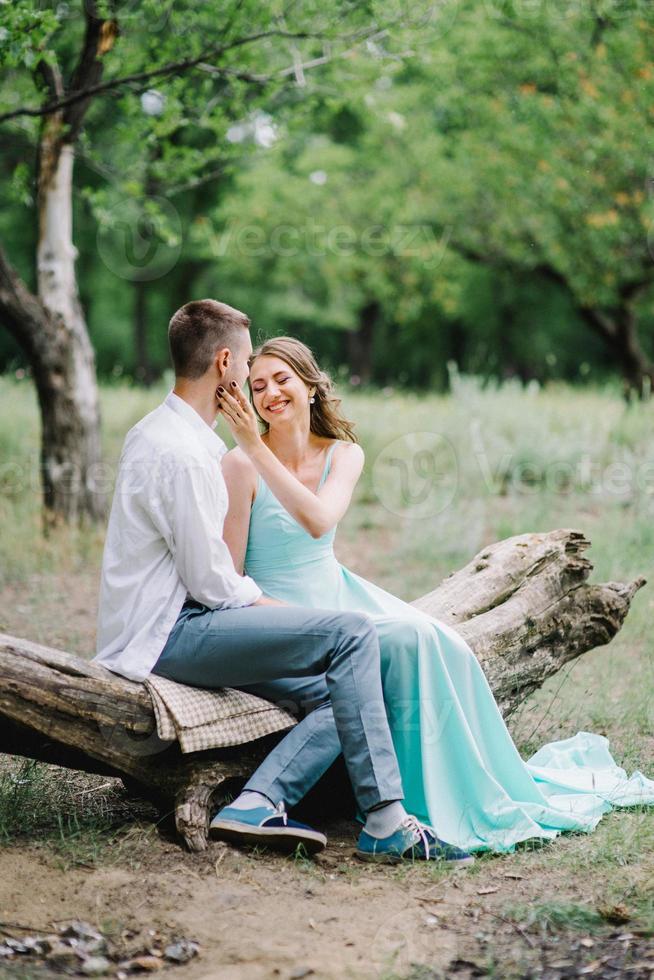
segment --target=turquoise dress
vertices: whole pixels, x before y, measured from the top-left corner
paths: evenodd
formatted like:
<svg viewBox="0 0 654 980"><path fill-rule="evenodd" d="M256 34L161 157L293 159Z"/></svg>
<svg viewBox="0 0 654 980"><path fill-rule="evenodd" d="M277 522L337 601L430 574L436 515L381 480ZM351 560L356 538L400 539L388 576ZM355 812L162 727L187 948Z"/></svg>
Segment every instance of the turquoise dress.
<svg viewBox="0 0 654 980"><path fill-rule="evenodd" d="M333 554L334 529L317 540L304 530L277 500L260 476L251 514L244 569L269 596L305 607L365 612L373 619L379 635L384 700L404 786L406 809L434 827L441 838L467 850L512 851L517 843L532 838L553 838L563 831L592 831L604 813L616 805L654 804L654 782L636 771L630 778L613 760L605 737L581 731L567 740L547 744L526 762L518 753L475 655L454 629L421 612L342 566ZM327 478L336 441L330 448L320 486Z"/></svg>

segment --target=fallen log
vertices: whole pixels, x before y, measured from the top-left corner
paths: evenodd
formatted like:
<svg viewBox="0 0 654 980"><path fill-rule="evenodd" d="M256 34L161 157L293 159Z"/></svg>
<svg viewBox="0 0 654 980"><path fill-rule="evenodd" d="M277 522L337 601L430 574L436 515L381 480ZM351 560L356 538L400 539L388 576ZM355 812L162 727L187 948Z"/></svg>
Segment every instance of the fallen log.
<svg viewBox="0 0 654 980"><path fill-rule="evenodd" d="M646 578L639 577L627 584L612 582L601 584L587 583L594 566L583 554L591 544L579 531L560 529L548 533L519 535L496 543L480 552L468 565L447 577L437 589L413 602L417 608L455 627L466 640L480 661L503 715L506 719L527 697L567 663L589 650L608 644L621 628L636 592L646 584Z"/></svg>
<svg viewBox="0 0 654 980"><path fill-rule="evenodd" d="M177 742L162 742L157 735L152 703L144 685L124 679L82 658L0 633L0 751L90 772L121 777L128 789L154 802L164 812L173 812L178 833L192 851L206 848L209 816L230 780L245 780L281 735L272 735L245 745L182 755ZM548 533L519 535L494 544L480 552L467 566L451 574L434 591L414 601L413 605L459 630L480 660L505 718L561 666L588 650L608 643L621 627L636 592L646 583L642 577L630 583L588 584L592 565L582 554L591 544L576 530L556 530Z"/></svg>

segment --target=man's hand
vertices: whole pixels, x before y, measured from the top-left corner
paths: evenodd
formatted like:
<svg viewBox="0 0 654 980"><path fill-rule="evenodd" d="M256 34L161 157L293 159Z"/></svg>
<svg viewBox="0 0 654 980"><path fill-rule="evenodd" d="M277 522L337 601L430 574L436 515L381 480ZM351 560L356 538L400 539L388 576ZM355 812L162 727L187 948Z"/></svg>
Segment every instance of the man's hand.
<svg viewBox="0 0 654 980"><path fill-rule="evenodd" d="M263 595L251 605L260 606L288 606L289 604L285 602L269 597Z"/></svg>
<svg viewBox="0 0 654 980"><path fill-rule="evenodd" d="M236 441L242 450L248 455L263 445L260 435L257 418L252 406L236 382L231 382L230 391L220 386L217 391L218 405L218 410L225 419Z"/></svg>

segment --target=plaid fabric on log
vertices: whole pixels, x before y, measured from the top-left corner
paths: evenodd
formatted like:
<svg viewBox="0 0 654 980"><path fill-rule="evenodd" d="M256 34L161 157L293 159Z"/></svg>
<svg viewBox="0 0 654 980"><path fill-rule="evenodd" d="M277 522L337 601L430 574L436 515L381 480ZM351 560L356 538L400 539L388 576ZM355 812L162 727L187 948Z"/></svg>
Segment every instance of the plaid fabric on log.
<svg viewBox="0 0 654 980"><path fill-rule="evenodd" d="M143 681L153 701L158 736L165 740L178 740L183 753L242 744L274 732L293 727L296 721L292 714L257 696L233 688L213 689L198 688L176 682L152 673Z"/></svg>

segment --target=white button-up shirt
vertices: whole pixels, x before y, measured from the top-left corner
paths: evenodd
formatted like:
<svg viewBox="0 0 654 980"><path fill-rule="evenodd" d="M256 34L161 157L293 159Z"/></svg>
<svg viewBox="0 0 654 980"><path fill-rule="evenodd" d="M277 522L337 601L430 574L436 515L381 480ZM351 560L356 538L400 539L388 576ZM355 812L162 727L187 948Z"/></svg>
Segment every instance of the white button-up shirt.
<svg viewBox="0 0 654 980"><path fill-rule="evenodd" d="M122 451L103 555L98 618L97 653L93 660L120 675L141 682L154 667L187 596L214 610L251 605L262 593L251 578L238 575L222 535L229 500L220 462L227 448L222 440L189 404L170 391L164 402L129 430Z"/></svg>

